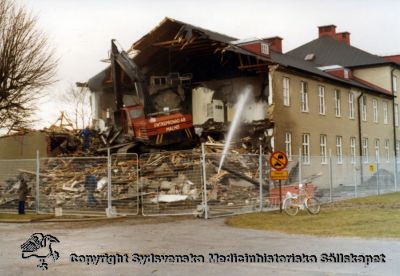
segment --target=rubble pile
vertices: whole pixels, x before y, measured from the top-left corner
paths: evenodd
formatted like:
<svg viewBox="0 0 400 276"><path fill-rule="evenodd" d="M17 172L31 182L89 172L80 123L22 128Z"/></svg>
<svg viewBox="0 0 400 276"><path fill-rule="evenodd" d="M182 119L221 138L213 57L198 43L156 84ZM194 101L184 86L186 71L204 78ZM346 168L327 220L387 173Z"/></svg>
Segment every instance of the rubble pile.
<svg viewBox="0 0 400 276"><path fill-rule="evenodd" d="M234 208L246 206L254 206L258 200L259 183L258 156L249 154L229 154L225 159L220 171L218 173L219 164L221 157L222 148L218 143L215 148L212 143L208 142L205 150L209 153L206 155L207 179L207 190L208 202L212 205L219 205L230 206ZM231 152L238 152L234 148Z"/></svg>
<svg viewBox="0 0 400 276"><path fill-rule="evenodd" d="M147 209L153 206L156 210L180 207L192 208L201 203L203 194L201 161L200 159L201 153L197 148L193 150L186 152L165 153L151 154L141 158L140 166L141 172L143 203ZM237 208L245 206L255 206L258 201L259 182L258 181L259 174L258 169L258 155L229 154L220 172L218 172L219 163L222 153L222 144L216 143L209 137L206 147L207 154L206 159L207 195L208 203L216 206Z"/></svg>
<svg viewBox="0 0 400 276"><path fill-rule="evenodd" d="M151 206L157 209L167 209L172 207L193 208L202 202L202 188L201 173L200 152L195 149L193 151L179 152L165 152L153 154L142 155L140 161L142 188L141 192L146 211L151 211Z"/></svg>
<svg viewBox="0 0 400 276"><path fill-rule="evenodd" d="M99 159L59 158L47 159L41 164L39 194L40 192L40 208L42 211L47 209L51 210L56 207L61 207L69 209L85 208L87 207L104 209L107 204L107 160L104 158ZM125 160L123 161L115 159L112 165L112 199L117 205L122 201L126 201L132 198L136 200L137 194L137 172L136 168L137 164L137 160ZM0 200L0 207L14 206L18 200L19 178L22 174L27 179L31 197L34 198L36 192L35 188L36 184L36 173L28 170L19 169L19 174L4 181L4 187L0 188L3 191ZM94 202L88 202L88 194L91 188L87 186L86 179L87 176L94 176L95 182L92 193L94 198ZM128 207L134 204L130 202L123 202ZM28 202L34 203L30 199Z"/></svg>
<svg viewBox="0 0 400 276"><path fill-rule="evenodd" d="M19 194L19 190L21 182L20 181L23 177L27 184L28 190L28 194L26 204L27 202L27 208L31 208L34 202L35 186L35 178L31 175L22 173L18 173L14 176L9 178L4 181L0 187L1 194L0 201L0 206L4 208L15 208L18 206Z"/></svg>
<svg viewBox="0 0 400 276"><path fill-rule="evenodd" d="M176 152L160 152L140 155L140 165L135 157L131 158L127 155L113 156L112 161L112 194L113 206L120 208L129 208L138 206L139 196L147 207L153 206L157 209L177 207L187 207L191 209L201 203L203 195L201 153L200 147L191 150ZM93 156L100 154L97 149L104 148L104 142L99 134L95 132L91 140L91 146L89 152L83 152L79 131L75 130L45 129L47 133L54 138L51 142L51 150L60 157L44 159L40 167L40 208L50 210L56 207L61 207L69 209L94 208L104 209L107 205L107 159ZM231 145L230 152L219 173L218 169L224 145L221 141L226 130L224 124L207 121L203 130L203 142L206 146L206 160L207 190L208 202L212 205L236 208L243 206L255 206L258 200L259 183L258 178L258 157L248 153L258 153L260 141L268 141L265 145L264 150L269 151L269 140L266 129L272 126L263 120L243 125L240 132L241 139ZM0 200L0 206L4 207L10 204L17 204L19 183L18 174L23 175L27 178L31 200L35 195L36 173L19 167L18 173L1 184L2 196ZM88 176L95 176L96 186L91 193L86 184ZM94 157L86 159L78 157L83 155ZM89 193L94 195L91 203ZM139 186L138 175L140 173L141 181ZM204 137L206 133L211 134ZM61 156L70 156L65 158Z"/></svg>
<svg viewBox="0 0 400 276"><path fill-rule="evenodd" d="M268 134L268 130L273 128L274 124L268 118L263 120L257 120L250 123L242 123L236 135L237 137L241 137L237 141L235 145L235 151L239 153L259 153L260 144L262 145L264 153L268 153L272 151L271 142L271 138ZM213 119L208 119L204 124L200 126L201 135L202 141L207 141L213 143L221 143L224 139L225 134L227 133L228 127L225 123L218 122L214 122Z"/></svg>

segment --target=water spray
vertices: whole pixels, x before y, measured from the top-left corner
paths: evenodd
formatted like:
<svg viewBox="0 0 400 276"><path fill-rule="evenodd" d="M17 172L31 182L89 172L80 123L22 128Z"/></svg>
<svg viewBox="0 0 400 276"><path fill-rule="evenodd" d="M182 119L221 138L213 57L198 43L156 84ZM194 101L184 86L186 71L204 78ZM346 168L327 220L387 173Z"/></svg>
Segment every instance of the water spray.
<svg viewBox="0 0 400 276"><path fill-rule="evenodd" d="M237 103L235 112L234 117L230 126L227 138L224 145L223 151L218 170L218 173L220 173L225 157L229 149L233 135L235 131L239 124L241 115L245 104L246 103L251 91L251 86L247 86L244 90L244 93L240 95Z"/></svg>

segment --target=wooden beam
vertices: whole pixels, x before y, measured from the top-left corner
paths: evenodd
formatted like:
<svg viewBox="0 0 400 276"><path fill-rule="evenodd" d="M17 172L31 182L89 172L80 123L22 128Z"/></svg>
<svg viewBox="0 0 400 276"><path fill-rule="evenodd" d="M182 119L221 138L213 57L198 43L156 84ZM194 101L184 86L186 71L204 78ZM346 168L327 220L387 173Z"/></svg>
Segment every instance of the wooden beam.
<svg viewBox="0 0 400 276"><path fill-rule="evenodd" d="M266 66L267 68L268 66L269 65L265 63L263 64L258 64L246 65L242 65L237 68L241 69L255 69Z"/></svg>
<svg viewBox="0 0 400 276"><path fill-rule="evenodd" d="M187 42L183 39L176 39L174 40L166 41L153 43L152 45L155 46L170 46L176 44L182 44Z"/></svg>

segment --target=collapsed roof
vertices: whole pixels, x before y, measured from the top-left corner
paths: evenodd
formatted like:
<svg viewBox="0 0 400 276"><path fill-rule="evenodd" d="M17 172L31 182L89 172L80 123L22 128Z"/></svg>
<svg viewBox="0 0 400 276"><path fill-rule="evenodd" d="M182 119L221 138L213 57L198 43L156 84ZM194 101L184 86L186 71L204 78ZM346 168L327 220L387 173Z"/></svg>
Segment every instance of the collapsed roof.
<svg viewBox="0 0 400 276"><path fill-rule="evenodd" d="M172 72L189 73L193 74L193 82L199 82L211 79L216 79L230 77L234 77L241 74L246 74L245 68L246 64L260 64L267 65L273 62L269 59L255 54L245 50L231 43L238 39L228 36L190 25L170 18L165 18L161 23L146 35L133 44L128 53L135 53L133 60L146 76L156 76L167 75ZM88 83L90 90L94 91L98 91L105 86L111 86L111 77L110 66L90 79ZM245 56L242 60L241 55Z"/></svg>
<svg viewBox="0 0 400 276"><path fill-rule="evenodd" d="M261 55L245 49L238 44L236 38L208 30L166 17L161 23L131 46L127 53L134 54L132 60L142 69L142 73L148 76L158 76L167 75L172 72L178 72L182 74L189 73L193 75L193 82L200 82L212 79L231 78L241 75L252 75L262 72L268 72L268 66L272 64L278 64L284 67L295 70L328 80L341 83L349 87L353 86L380 94L391 95L390 91L371 85L366 82L355 79L338 77L316 68L321 65L339 64L345 66L356 66L368 63L380 64L389 63L385 59L368 53L326 36L315 40L285 54L271 51L269 56ZM91 91L98 91L106 87L111 87L112 82L110 66L87 81ZM311 62L304 60L304 56L312 52L316 58Z"/></svg>

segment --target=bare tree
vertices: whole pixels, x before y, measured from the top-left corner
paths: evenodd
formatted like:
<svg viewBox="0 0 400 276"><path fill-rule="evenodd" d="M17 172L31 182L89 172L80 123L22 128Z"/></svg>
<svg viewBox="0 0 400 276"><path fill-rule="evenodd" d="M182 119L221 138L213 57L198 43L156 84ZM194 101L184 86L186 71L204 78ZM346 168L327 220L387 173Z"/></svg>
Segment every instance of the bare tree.
<svg viewBox="0 0 400 276"><path fill-rule="evenodd" d="M0 0L0 128L11 130L22 127L28 126L32 121L31 117L34 113L36 100L40 97L43 88L53 83L56 70L57 61L54 56L54 50L50 47L47 39L44 33L37 29L37 19L31 15L22 7L18 6L11 0Z"/></svg>
<svg viewBox="0 0 400 276"><path fill-rule="evenodd" d="M71 84L69 88L60 96L60 100L63 102L66 107L65 113L74 123L76 128L85 128L86 125L90 124L90 118L91 114L90 105L90 93L87 87L77 87Z"/></svg>

